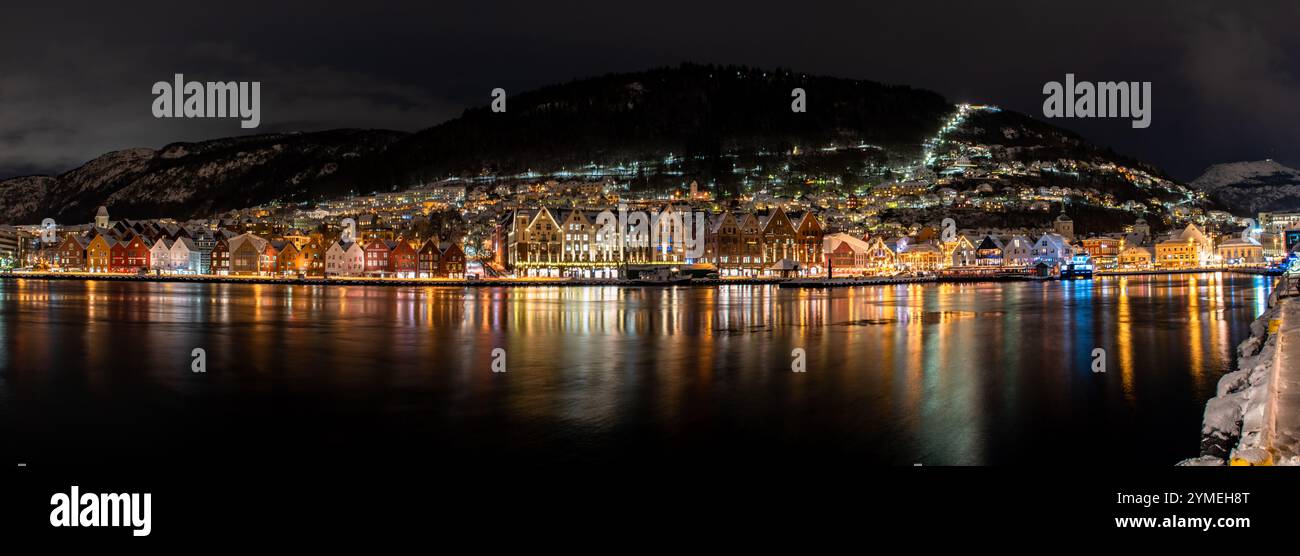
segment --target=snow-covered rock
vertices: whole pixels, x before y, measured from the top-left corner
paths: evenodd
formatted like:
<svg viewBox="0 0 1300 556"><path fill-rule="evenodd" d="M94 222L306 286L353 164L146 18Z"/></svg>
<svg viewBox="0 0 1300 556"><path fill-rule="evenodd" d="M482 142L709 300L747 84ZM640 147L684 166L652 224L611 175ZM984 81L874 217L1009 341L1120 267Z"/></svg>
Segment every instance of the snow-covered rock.
<svg viewBox="0 0 1300 556"><path fill-rule="evenodd" d="M115 217L140 218L165 217L183 218L204 217L221 210L242 208L270 201L283 201L335 192L355 185L338 176L346 166L367 170L364 157L380 152L407 134L378 130L335 130L301 134L265 134L168 145L159 150L140 148L109 152L59 176L32 176L0 180L0 223L33 224L47 217L66 223L89 222L98 206L110 206Z"/></svg>
<svg viewBox="0 0 1300 556"><path fill-rule="evenodd" d="M1200 177L1188 184L1192 188L1205 192L1208 197L1224 205L1233 213L1242 216L1252 216L1261 211L1283 211L1300 209L1300 172L1271 160L1227 163L1210 166Z"/></svg>
<svg viewBox="0 0 1300 556"><path fill-rule="evenodd" d="M1208 400L1204 414L1200 457L1182 461L1177 465L1216 465L1225 465L1231 457L1251 461L1267 459L1267 451L1260 450L1264 442L1263 436L1269 416L1267 412L1274 366L1278 357L1278 335L1268 335L1268 322L1280 314L1283 304L1278 304L1266 311L1251 325L1252 335L1238 346L1238 370L1224 375L1218 382L1215 397Z"/></svg>

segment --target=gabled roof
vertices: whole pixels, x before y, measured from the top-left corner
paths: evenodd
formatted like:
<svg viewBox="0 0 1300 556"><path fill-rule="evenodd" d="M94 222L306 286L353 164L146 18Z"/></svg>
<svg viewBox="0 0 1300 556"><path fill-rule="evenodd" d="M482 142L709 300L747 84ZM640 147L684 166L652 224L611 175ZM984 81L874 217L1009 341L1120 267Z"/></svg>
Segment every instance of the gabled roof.
<svg viewBox="0 0 1300 556"><path fill-rule="evenodd" d="M190 237L182 236L173 242L172 249L175 250L178 246L191 251L197 250L197 246Z"/></svg>
<svg viewBox="0 0 1300 556"><path fill-rule="evenodd" d="M352 241L334 241L327 250L333 249L336 245L340 251L346 253L355 248L361 250L365 250L358 242Z"/></svg>
<svg viewBox="0 0 1300 556"><path fill-rule="evenodd" d="M1235 247L1258 247L1262 244L1257 240L1250 237L1233 236L1226 239L1220 243L1220 247L1228 246Z"/></svg>
<svg viewBox="0 0 1300 556"><path fill-rule="evenodd" d="M809 223L818 230L822 229L822 225L812 210L804 213L795 226L796 231L803 228L804 224Z"/></svg>
<svg viewBox="0 0 1300 556"><path fill-rule="evenodd" d="M843 246L847 246L855 252L860 252L864 253L872 249L872 245L866 241L857 238L849 234L841 233L827 235L825 239L829 244L832 252Z"/></svg>
<svg viewBox="0 0 1300 556"><path fill-rule="evenodd" d="M252 248L259 252L264 251L269 242L265 239L255 235L251 231L229 239L228 242L229 251L234 252L241 248L247 243L251 243Z"/></svg>
<svg viewBox="0 0 1300 556"><path fill-rule="evenodd" d="M941 252L941 249L937 246L928 242L920 242L918 243L908 245L906 252Z"/></svg>
<svg viewBox="0 0 1300 556"><path fill-rule="evenodd" d="M729 212L723 212L716 215L711 216L709 226L710 233L719 233L721 229L729 219L731 221L733 226L738 226L738 220Z"/></svg>
<svg viewBox="0 0 1300 556"><path fill-rule="evenodd" d="M793 225L788 217L782 208L779 206L767 215L762 218L760 222L760 227L763 232L766 233L770 227L779 221L783 221L793 229Z"/></svg>
<svg viewBox="0 0 1300 556"><path fill-rule="evenodd" d="M564 216L564 221L567 222L575 219L580 220L586 223L590 223L591 220L586 211L580 210L569 210Z"/></svg>
<svg viewBox="0 0 1300 556"><path fill-rule="evenodd" d="M559 224L551 213L550 209L546 207L542 207L528 224L528 228L530 228L536 223L541 220L543 216L544 216L553 223L559 226Z"/></svg>
<svg viewBox="0 0 1300 556"><path fill-rule="evenodd" d="M1026 248L1033 248L1034 242L1022 235L1014 236L1004 244L1004 249L1011 248L1018 244L1022 244Z"/></svg>
<svg viewBox="0 0 1300 556"><path fill-rule="evenodd" d="M84 250L88 245L90 241L87 237L75 234L67 235L64 240L60 245L62 245L68 242L74 242L79 248Z"/></svg>
<svg viewBox="0 0 1300 556"><path fill-rule="evenodd" d="M1045 247L1057 250L1062 250L1067 247L1067 243L1063 237L1059 235L1045 232L1035 244L1035 248Z"/></svg>
<svg viewBox="0 0 1300 556"><path fill-rule="evenodd" d="M986 235L977 247L977 250L999 250L1003 249L1003 245L1000 240L991 235Z"/></svg>

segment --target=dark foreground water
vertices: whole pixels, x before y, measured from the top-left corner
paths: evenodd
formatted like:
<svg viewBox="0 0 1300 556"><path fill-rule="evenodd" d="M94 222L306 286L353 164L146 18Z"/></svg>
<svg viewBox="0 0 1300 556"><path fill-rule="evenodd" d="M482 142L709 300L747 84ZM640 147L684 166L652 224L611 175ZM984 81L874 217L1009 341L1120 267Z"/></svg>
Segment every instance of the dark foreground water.
<svg viewBox="0 0 1300 556"><path fill-rule="evenodd" d="M334 287L0 280L0 455L19 461L56 463L140 460L183 468L187 462L393 462L423 464L656 461L690 463L800 460L879 464L1169 464L1197 454L1202 408L1265 303L1271 278L1205 274L1097 279L1073 282L903 285L815 291L756 286L709 288L445 288ZM194 348L206 350L207 373L191 372ZM791 372L793 349L805 350L806 373ZM1093 373L1093 348L1105 349L1106 373ZM495 348L505 349L505 373L492 373Z"/></svg>

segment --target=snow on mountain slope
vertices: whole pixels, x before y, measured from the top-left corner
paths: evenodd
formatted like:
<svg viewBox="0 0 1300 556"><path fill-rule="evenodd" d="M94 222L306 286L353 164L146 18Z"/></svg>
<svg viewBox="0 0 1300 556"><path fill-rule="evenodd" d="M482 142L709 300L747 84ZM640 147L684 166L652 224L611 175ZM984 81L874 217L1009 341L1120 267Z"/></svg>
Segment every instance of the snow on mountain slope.
<svg viewBox="0 0 1300 556"><path fill-rule="evenodd" d="M1262 211L1277 211L1300 210L1300 172L1271 160L1263 160L1218 164L1210 167L1199 177L1189 184L1192 188L1204 191L1209 198L1223 205L1233 213L1244 216L1250 216Z"/></svg>

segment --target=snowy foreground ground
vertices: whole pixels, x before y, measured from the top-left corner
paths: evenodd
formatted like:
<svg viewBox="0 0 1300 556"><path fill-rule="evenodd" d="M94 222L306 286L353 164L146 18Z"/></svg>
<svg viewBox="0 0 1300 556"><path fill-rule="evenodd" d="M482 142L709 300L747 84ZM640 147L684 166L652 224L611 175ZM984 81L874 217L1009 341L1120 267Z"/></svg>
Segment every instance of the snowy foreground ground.
<svg viewBox="0 0 1300 556"><path fill-rule="evenodd" d="M1284 297L1251 324L1251 337L1238 346L1238 370L1223 376L1218 383L1216 396L1207 402L1202 431L1201 456L1182 461L1178 465L1300 465L1300 297Z"/></svg>

